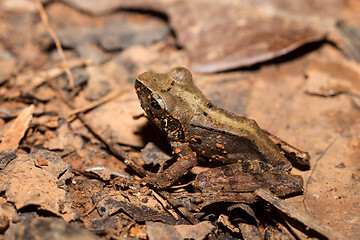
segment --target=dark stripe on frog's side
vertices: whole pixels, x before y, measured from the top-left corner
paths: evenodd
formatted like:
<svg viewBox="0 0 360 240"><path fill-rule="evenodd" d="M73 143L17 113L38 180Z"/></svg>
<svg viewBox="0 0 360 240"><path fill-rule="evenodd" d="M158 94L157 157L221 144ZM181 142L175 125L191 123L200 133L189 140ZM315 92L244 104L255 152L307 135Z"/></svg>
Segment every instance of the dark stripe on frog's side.
<svg viewBox="0 0 360 240"><path fill-rule="evenodd" d="M230 154L238 154L236 153L247 155L247 157L250 161L253 157L254 158L262 157L253 145L250 140L247 139L234 134L230 134L224 131L221 131L197 125L191 125L191 127L185 130L185 141L190 143L190 147L192 148L201 155L211 158L215 155L226 156ZM223 161L231 162L235 162L241 159L229 159ZM216 144L218 144L224 147L224 149L220 149Z"/></svg>

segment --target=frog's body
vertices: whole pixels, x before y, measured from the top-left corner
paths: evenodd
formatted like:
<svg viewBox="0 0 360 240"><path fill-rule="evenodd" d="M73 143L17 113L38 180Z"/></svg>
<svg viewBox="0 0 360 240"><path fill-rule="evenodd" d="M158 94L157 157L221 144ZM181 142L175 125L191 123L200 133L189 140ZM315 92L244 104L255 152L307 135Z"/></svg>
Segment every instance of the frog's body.
<svg viewBox="0 0 360 240"><path fill-rule="evenodd" d="M212 104L193 83L191 74L186 68L176 67L166 74L144 73L137 78L135 86L142 107L153 122L166 133L168 138L174 149L174 152L180 156L180 160L163 172L153 177L152 181L161 187L167 186L180 177L197 164L195 152L199 155L229 163L241 163L243 170L258 173L262 171L285 174L291 170L291 164L281 152L279 148L257 124L254 120L234 115Z"/></svg>

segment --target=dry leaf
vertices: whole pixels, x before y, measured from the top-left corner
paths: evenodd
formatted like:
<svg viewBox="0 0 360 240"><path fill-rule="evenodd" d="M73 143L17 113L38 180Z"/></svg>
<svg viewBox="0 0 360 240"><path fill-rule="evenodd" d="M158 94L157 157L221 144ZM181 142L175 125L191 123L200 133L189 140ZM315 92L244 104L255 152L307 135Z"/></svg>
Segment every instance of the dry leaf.
<svg viewBox="0 0 360 240"><path fill-rule="evenodd" d="M86 114L86 117L90 125L102 133L102 135L114 142L132 146L144 146L145 141L141 134L135 134L140 132L147 120L144 118L134 120L133 117L139 115L143 112L137 99L135 91L131 91L97 108Z"/></svg>
<svg viewBox="0 0 360 240"><path fill-rule="evenodd" d="M149 240L181 240L183 239L179 233L178 233L173 225L163 224L165 223L147 221L146 224L146 231L149 238Z"/></svg>
<svg viewBox="0 0 360 240"><path fill-rule="evenodd" d="M27 108L23 110L13 122L12 124L7 131L7 132L4 137L4 138L0 144L0 151L2 151L6 149L17 149L20 142L29 126L30 122L32 119L32 115L34 110L34 106L32 105Z"/></svg>
<svg viewBox="0 0 360 240"><path fill-rule="evenodd" d="M314 63L310 65L307 71L308 79L306 83L306 91L311 94L323 96L334 96L340 94L353 94L360 98L360 71L359 64L353 61L349 60L344 56L334 49L329 49L325 54L321 55L316 59Z"/></svg>
<svg viewBox="0 0 360 240"><path fill-rule="evenodd" d="M56 131L56 137L54 138L49 139L49 141L44 144L45 147L50 150L62 150L68 152L81 149L82 148L84 144L84 140L78 134L74 133L74 132L69 123L64 119L60 118L58 122L58 127Z"/></svg>
<svg viewBox="0 0 360 240"><path fill-rule="evenodd" d="M10 240L23 239L29 239L46 240L50 239L55 240L61 240L65 239L70 240L100 240L100 238L96 235L77 224L73 224L67 223L59 219L53 218L37 218L26 221L23 221L13 226L6 234L5 238Z"/></svg>
<svg viewBox="0 0 360 240"><path fill-rule="evenodd" d="M8 201L13 202L18 210L19 209L31 205L39 206L41 209L46 210L63 217L67 221L69 221L75 217L74 213L71 208L71 204L65 183L65 181L71 177L71 167L63 161L57 154L45 150L41 150L32 154L19 154L16 159L12 160L0 173L0 187L1 191L5 191L5 195ZM39 165L39 158L41 163L42 162L46 161L47 165Z"/></svg>
<svg viewBox="0 0 360 240"><path fill-rule="evenodd" d="M171 26L175 31L179 42L187 51L191 59L193 70L200 72L207 72L222 71L265 61L285 54L304 44L322 39L332 26L331 19L336 19L346 5L340 0L335 0L330 4L323 0L305 0L290 4L286 1L280 0L255 1L251 0L243 1L213 1L203 0L191 1L161 0L153 1L137 0L129 1L117 0L100 4L95 1L87 1L85 5L84 1L74 0L63 0L63 1L80 9L95 14L100 14L111 11L120 7L145 9L159 11L167 15ZM321 17L317 16L321 10Z"/></svg>
<svg viewBox="0 0 360 240"><path fill-rule="evenodd" d="M190 239L201 240L203 239L210 233L214 230L217 229L208 221L204 221L194 225L176 225L175 227L176 231L180 234L183 239Z"/></svg>

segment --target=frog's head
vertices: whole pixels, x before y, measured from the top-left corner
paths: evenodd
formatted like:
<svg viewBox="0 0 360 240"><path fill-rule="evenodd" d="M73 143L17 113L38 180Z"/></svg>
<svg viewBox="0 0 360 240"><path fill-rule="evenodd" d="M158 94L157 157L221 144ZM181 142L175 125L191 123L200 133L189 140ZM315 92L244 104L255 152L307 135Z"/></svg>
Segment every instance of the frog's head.
<svg viewBox="0 0 360 240"><path fill-rule="evenodd" d="M146 72L138 76L135 82L135 88L139 98L142 107L150 118L157 126L165 131L169 137L180 138L184 136L183 131L185 125L193 115L197 108L194 99L202 95L200 91L193 83L190 71L182 67L176 67L171 69L168 73L163 74Z"/></svg>

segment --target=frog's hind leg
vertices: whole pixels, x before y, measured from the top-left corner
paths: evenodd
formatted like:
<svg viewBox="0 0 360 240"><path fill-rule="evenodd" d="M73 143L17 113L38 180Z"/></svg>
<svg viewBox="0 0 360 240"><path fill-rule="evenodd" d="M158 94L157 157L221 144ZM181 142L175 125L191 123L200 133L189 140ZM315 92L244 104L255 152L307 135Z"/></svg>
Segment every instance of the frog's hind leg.
<svg viewBox="0 0 360 240"><path fill-rule="evenodd" d="M252 192L260 188L268 189L278 196L283 196L296 193L301 192L303 187L303 180L301 176L295 175L266 172L260 172L249 170L245 172L241 164L232 164L220 167L219 167L205 171L199 174L194 181L193 185L203 191L224 192L237 192L241 193L248 192Z"/></svg>
<svg viewBox="0 0 360 240"><path fill-rule="evenodd" d="M309 153L298 149L284 141L278 137L264 130L264 131L267 135L275 144L279 146L280 149L284 152L285 156L292 164L307 167L311 166L310 165L310 157Z"/></svg>
<svg viewBox="0 0 360 240"><path fill-rule="evenodd" d="M192 150L187 143L176 142L172 142L171 145L174 150L174 153L179 156L176 162L174 163L166 169L162 171L155 174L153 173L148 173L144 180L154 186L158 188L164 188L168 187L173 183L178 180L197 164L197 158L196 153L192 151Z"/></svg>
<svg viewBox="0 0 360 240"><path fill-rule="evenodd" d="M178 155L179 157L176 162L164 170L157 173L153 173L146 170L139 166L136 162L129 158L125 159L125 164L130 167L137 172L141 176L145 178L141 179L145 182L150 184L158 188L164 188L168 187L184 175L192 168L197 164L197 158L196 153L192 151L188 144L179 142L172 142L171 144L174 150L174 153Z"/></svg>

